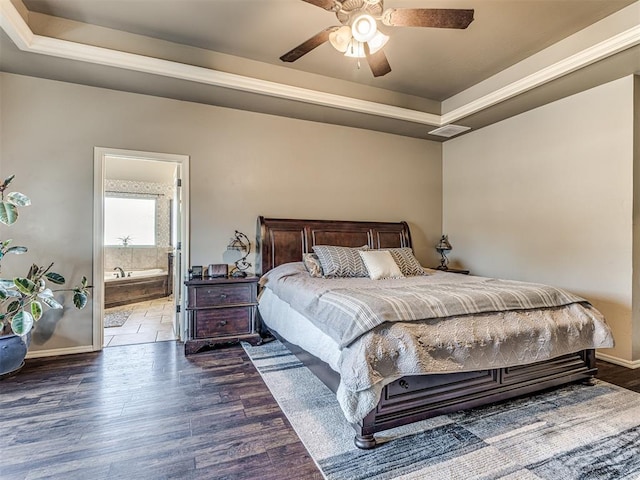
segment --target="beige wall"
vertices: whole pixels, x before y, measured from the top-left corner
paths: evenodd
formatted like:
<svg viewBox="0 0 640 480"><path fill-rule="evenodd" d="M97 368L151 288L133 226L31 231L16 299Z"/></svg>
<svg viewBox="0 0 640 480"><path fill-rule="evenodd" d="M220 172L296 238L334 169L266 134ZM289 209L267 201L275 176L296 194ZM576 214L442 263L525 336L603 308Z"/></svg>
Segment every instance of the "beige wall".
<svg viewBox="0 0 640 480"><path fill-rule="evenodd" d="M470 268L474 274L548 283L567 288L589 299L603 312L614 331L616 347L601 352L629 361L634 360L632 341L632 283L633 135L633 77L627 77L536 109L445 143L443 150L443 229L453 245L452 262ZM636 327L635 348L639 348Z"/></svg>
<svg viewBox="0 0 640 480"><path fill-rule="evenodd" d="M637 200L640 182L634 183L633 77L626 78L556 102L443 144L397 136L7 74L0 74L0 175L17 174L14 188L31 196L34 204L23 211L16 227L0 227L0 236L30 247L29 255L4 259L3 275L27 268L29 263L54 260L59 271L71 280L92 272L93 147L97 146L189 155L191 159L191 232L192 264L205 264L227 260L226 244L236 228L253 237L257 215L292 217L409 221L418 258L428 265L438 261L433 250L443 225L453 244L452 263L467 266L476 274L545 282L569 288L593 301L606 315L615 332L617 347L607 353L630 361L640 354L640 329L632 323L632 289L640 293L637 271L632 283L633 232L640 224L632 199L635 187ZM91 308L79 312L69 307L61 321L55 312L43 320L34 337L32 352L92 344ZM640 251L640 235L635 235L635 252Z"/></svg>
<svg viewBox="0 0 640 480"><path fill-rule="evenodd" d="M0 73L0 175L16 174L15 189L29 195L33 201L10 232L3 227L0 237L5 238L9 232L16 242L30 247L29 255L4 260L3 275L27 266L30 261L43 263L54 259L61 273L71 280L92 272L93 151L94 146L190 155L191 264L221 263L230 237L237 228L253 238L257 216L409 221L418 258L428 265L437 260L432 246L440 235L442 208L441 145L435 142L291 119ZM59 322L54 315L40 322L33 341L31 351L88 345L92 342L91 307L79 312L70 308Z"/></svg>

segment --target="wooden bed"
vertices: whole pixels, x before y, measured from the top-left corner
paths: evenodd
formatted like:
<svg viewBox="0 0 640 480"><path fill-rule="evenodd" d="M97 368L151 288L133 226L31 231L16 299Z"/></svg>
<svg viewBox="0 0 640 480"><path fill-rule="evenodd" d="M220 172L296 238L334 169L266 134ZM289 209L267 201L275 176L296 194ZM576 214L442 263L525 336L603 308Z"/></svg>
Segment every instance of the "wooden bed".
<svg viewBox="0 0 640 480"><path fill-rule="evenodd" d="M590 349L528 365L462 373L407 376L399 379L384 387L379 404L360 423L353 426L356 430L355 445L363 449L373 448L377 444L373 433L439 415L492 403L540 391L548 388L579 381L591 382L597 371L595 367L595 350ZM364 222L281 219L258 217L256 274L261 275L281 264L301 261L303 253L311 252L313 245L332 245L354 247L367 245L371 248L412 247L408 223ZM339 383L339 375L325 363L307 352L279 337L277 333L273 332L319 379L335 392Z"/></svg>

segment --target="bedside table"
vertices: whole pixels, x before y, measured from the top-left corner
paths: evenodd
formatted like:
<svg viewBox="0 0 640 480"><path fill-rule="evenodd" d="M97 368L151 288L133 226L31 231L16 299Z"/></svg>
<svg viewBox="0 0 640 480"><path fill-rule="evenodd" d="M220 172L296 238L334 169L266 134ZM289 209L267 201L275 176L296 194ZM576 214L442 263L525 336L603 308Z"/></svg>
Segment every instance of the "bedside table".
<svg viewBox="0 0 640 480"><path fill-rule="evenodd" d="M470 270L458 269L453 268L449 268L445 270L436 268L435 270L437 270L450 273L463 274L468 275L470 272Z"/></svg>
<svg viewBox="0 0 640 480"><path fill-rule="evenodd" d="M257 331L257 289L258 277L232 277L210 278L206 277L202 279L195 279L184 282L187 289L187 305L186 309L189 329L188 337L185 342L185 355L196 353L202 349L213 345L246 341L254 345L261 343L262 339Z"/></svg>

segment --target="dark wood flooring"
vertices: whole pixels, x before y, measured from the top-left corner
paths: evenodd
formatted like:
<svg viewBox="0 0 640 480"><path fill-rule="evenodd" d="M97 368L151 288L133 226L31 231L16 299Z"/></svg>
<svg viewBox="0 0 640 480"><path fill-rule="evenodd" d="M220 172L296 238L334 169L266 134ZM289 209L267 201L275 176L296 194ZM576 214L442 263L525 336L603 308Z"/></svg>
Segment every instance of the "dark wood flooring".
<svg viewBox="0 0 640 480"><path fill-rule="evenodd" d="M0 381L0 479L124 479L261 479L322 479L321 475L249 360L240 346L232 346L184 358L183 346L174 342L156 343L108 348L100 353L28 360L26 366L16 376ZM640 372L599 361L599 378L640 392Z"/></svg>
<svg viewBox="0 0 640 480"><path fill-rule="evenodd" d="M597 378L601 379L610 383L621 386L630 390L640 393L640 369L631 369L623 367L610 363L602 361L597 361L598 374Z"/></svg>
<svg viewBox="0 0 640 480"><path fill-rule="evenodd" d="M25 366L16 376L0 381L0 479L121 479L125 480L152 479L319 479L323 478L241 347L234 346L184 358L184 345L172 341L108 348L100 353L28 360Z"/></svg>

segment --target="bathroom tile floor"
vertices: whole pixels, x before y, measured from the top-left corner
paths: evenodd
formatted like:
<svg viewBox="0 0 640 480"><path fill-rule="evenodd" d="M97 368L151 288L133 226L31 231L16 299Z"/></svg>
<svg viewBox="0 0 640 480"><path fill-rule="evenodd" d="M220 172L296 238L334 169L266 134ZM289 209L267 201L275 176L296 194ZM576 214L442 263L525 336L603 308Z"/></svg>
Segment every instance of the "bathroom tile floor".
<svg viewBox="0 0 640 480"><path fill-rule="evenodd" d="M177 338L174 332L175 308L172 297L164 298L105 309L105 313L117 311L133 311L121 327L104 328L104 347L118 346L166 341L175 341Z"/></svg>

